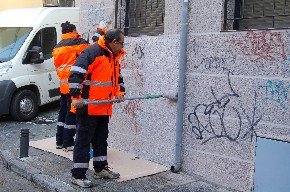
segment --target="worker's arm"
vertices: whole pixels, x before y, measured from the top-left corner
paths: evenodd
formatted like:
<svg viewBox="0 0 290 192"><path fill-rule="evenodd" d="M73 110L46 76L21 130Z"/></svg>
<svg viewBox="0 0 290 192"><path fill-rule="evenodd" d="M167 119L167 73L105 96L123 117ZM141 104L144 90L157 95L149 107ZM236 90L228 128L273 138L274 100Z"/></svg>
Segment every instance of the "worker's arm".
<svg viewBox="0 0 290 192"><path fill-rule="evenodd" d="M85 79L85 78L88 73L88 68L94 61L97 56L96 48L97 46L96 45L92 45L83 51L79 56L74 64L71 69L70 76L68 80L70 87L70 93L73 98L80 98L81 94L81 91L83 87L83 84L82 84Z"/></svg>

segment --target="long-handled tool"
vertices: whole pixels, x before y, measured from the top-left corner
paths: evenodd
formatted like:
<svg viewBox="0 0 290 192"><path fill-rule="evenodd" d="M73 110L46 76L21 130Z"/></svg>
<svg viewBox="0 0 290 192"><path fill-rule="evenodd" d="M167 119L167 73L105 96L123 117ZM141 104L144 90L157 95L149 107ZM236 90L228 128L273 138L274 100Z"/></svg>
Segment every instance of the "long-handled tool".
<svg viewBox="0 0 290 192"><path fill-rule="evenodd" d="M160 95L151 94L147 94L149 95L143 96L129 97L125 97L124 101L125 100L135 100L148 99L165 98L166 98L172 101L177 101L177 96ZM96 101L88 100L82 100L82 104L84 105L93 104L99 104L114 103L119 102L121 101L117 99L113 99L111 100L100 100Z"/></svg>

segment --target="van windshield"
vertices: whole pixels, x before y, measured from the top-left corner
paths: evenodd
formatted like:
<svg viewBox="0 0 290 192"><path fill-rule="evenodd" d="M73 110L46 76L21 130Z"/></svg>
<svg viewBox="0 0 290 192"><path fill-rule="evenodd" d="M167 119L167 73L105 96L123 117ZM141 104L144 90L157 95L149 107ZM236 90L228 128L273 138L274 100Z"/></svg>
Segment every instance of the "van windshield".
<svg viewBox="0 0 290 192"><path fill-rule="evenodd" d="M15 56L19 50L32 29L31 27L0 27L0 63L8 61L15 57Z"/></svg>

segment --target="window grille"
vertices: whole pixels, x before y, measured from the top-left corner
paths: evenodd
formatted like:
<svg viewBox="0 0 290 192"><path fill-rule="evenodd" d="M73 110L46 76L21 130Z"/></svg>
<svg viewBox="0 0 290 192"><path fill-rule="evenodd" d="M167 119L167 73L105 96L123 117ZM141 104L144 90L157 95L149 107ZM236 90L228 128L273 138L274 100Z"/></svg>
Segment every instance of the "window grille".
<svg viewBox="0 0 290 192"><path fill-rule="evenodd" d="M115 9L115 28L124 29L125 35L135 36L144 35L156 35L164 33L164 26L165 4L165 0L116 0Z"/></svg>
<svg viewBox="0 0 290 192"><path fill-rule="evenodd" d="M224 21L223 30L241 30L252 29L285 28L290 28L290 0L225 0L224 9Z"/></svg>
<svg viewBox="0 0 290 192"><path fill-rule="evenodd" d="M43 6L46 7L75 7L75 0L43 0Z"/></svg>

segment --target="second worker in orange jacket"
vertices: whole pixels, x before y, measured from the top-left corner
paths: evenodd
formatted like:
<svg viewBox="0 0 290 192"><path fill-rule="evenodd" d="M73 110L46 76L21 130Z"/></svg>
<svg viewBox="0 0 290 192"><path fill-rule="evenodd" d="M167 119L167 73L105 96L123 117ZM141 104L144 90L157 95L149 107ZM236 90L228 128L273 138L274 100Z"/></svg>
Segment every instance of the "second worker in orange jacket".
<svg viewBox="0 0 290 192"><path fill-rule="evenodd" d="M74 138L76 127L76 118L74 113L70 112L71 98L69 93L69 89L68 78L70 74L71 66L75 63L76 59L81 53L81 52L90 45L76 32L76 26L67 21L67 22L61 24L62 30L62 39L55 47L52 52L54 60L54 64L56 68L60 84L61 99L60 100L60 109L58 117L56 139L56 148L60 149L62 148L66 151L72 151L74 144Z"/></svg>

